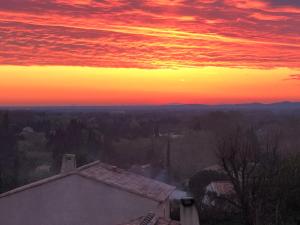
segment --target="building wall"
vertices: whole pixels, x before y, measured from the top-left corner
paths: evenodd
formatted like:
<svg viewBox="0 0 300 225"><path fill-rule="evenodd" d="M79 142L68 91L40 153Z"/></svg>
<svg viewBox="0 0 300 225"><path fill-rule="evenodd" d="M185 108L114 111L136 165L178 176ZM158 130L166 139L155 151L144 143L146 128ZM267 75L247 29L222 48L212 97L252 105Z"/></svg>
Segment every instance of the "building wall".
<svg viewBox="0 0 300 225"><path fill-rule="evenodd" d="M78 175L73 175L47 183L40 186L29 189L4 197L0 198L0 224L7 225L101 225L115 225L141 216L146 214L150 211L156 211L157 209L164 210L167 204L159 204L154 201L99 182L87 179Z"/></svg>

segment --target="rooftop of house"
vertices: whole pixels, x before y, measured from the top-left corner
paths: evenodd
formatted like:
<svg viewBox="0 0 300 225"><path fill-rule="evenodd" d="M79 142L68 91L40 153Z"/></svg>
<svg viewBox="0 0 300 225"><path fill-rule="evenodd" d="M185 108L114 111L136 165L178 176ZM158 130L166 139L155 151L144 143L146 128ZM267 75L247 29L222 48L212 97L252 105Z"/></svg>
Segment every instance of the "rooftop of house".
<svg viewBox="0 0 300 225"><path fill-rule="evenodd" d="M156 217L155 214L149 213L151 214L146 215L130 221L126 223L120 224L117 225L179 225L181 224L177 221L172 220L160 217Z"/></svg>
<svg viewBox="0 0 300 225"><path fill-rule="evenodd" d="M103 163L99 161L97 161L78 168L66 173L62 173L48 178L34 182L12 190L7 192L0 195L0 198L11 195L18 192L24 191L28 189L47 184L47 183L55 180L62 179L67 176L77 175L103 183L111 186L117 188L151 199L155 201L162 202L166 200L171 194L175 189L175 187L161 182L132 173L114 166Z"/></svg>
<svg viewBox="0 0 300 225"><path fill-rule="evenodd" d="M223 172L223 168L219 165L217 164L215 164L204 168L203 171L212 171L219 172Z"/></svg>
<svg viewBox="0 0 300 225"><path fill-rule="evenodd" d="M218 194L219 195L225 195L232 194L234 191L233 185L230 182L226 181L218 181L216 182L211 182L208 186L209 191L212 191Z"/></svg>

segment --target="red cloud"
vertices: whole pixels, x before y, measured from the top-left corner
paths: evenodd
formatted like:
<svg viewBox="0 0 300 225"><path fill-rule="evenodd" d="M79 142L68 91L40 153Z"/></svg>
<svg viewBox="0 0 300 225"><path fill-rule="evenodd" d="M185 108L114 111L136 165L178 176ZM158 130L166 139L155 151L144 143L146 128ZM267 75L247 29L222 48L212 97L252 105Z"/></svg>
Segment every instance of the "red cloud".
<svg viewBox="0 0 300 225"><path fill-rule="evenodd" d="M290 75L288 79L289 80L296 80L300 81L300 74L292 74L294 75Z"/></svg>
<svg viewBox="0 0 300 225"><path fill-rule="evenodd" d="M178 66L232 66L268 68L275 67L291 67L300 68L300 14L295 12L300 8L288 6L295 13L288 13L286 6L274 6L277 1L273 0L274 5L261 0L249 1L244 0L222 1L208 0L204 1L196 0L169 0L149 1L137 0L127 1L65 0L25 1L12 0L8 3L0 0L0 64L29 65L72 65L106 67L123 67L156 68Z"/></svg>

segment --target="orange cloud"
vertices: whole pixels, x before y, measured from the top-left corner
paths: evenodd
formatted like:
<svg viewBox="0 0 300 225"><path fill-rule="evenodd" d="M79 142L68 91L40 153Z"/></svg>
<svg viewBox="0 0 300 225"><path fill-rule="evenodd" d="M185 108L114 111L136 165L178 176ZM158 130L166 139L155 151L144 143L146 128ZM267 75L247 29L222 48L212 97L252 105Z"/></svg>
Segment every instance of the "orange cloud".
<svg viewBox="0 0 300 225"><path fill-rule="evenodd" d="M289 18L285 16L274 15L266 14L258 13L254 13L250 16L252 17L260 20L275 21L285 20Z"/></svg>
<svg viewBox="0 0 300 225"><path fill-rule="evenodd" d="M8 2L0 2L0 64L7 65L67 65L105 67L154 68L216 66L263 68L285 67L298 68L300 59L300 36L300 16L298 4L279 5L277 1L217 0L184 0L136 1L58 0L35 1L31 0L12 0ZM293 8L291 12L287 12L287 8Z"/></svg>
<svg viewBox="0 0 300 225"><path fill-rule="evenodd" d="M288 76L290 77L286 79L288 80L297 80L298 81L299 80L300 82L300 74L293 74Z"/></svg>

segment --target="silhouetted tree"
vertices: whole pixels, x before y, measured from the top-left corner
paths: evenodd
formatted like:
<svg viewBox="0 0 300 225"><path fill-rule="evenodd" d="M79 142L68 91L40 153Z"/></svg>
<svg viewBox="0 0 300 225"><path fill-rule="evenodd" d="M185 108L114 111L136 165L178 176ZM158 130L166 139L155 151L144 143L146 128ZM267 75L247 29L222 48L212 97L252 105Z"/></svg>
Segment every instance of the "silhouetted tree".
<svg viewBox="0 0 300 225"><path fill-rule="evenodd" d="M58 128L55 132L49 136L48 145L49 148L52 153L52 169L55 173L59 172L61 164L61 162L63 154L68 153L68 151L66 143L66 136L65 132L62 128Z"/></svg>
<svg viewBox="0 0 300 225"><path fill-rule="evenodd" d="M276 140L269 141L263 145L259 141L253 128L247 129L239 127L221 138L218 144L218 153L219 162L233 186L237 200L228 199L235 207L241 211L244 221L246 225L254 225L270 223L274 218L276 211L274 208L278 199L273 195L271 191L275 184L275 178L279 175L280 167L280 163L278 155L278 144Z"/></svg>
<svg viewBox="0 0 300 225"><path fill-rule="evenodd" d="M17 140L15 135L14 134L10 129L10 122L9 115L10 114L6 113L3 116L2 121L0 124L0 192L5 191L17 185L18 183L18 175L19 167L17 150L16 145Z"/></svg>

